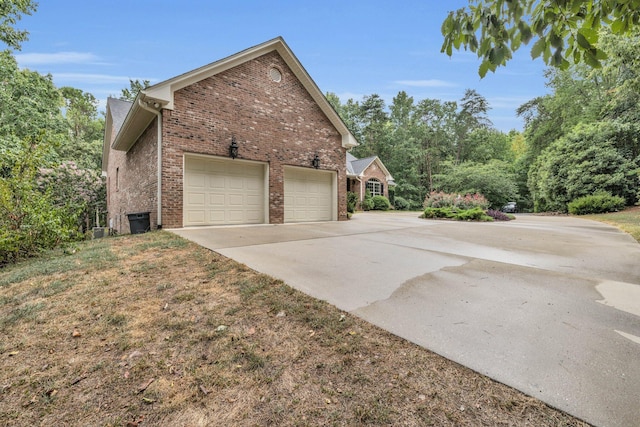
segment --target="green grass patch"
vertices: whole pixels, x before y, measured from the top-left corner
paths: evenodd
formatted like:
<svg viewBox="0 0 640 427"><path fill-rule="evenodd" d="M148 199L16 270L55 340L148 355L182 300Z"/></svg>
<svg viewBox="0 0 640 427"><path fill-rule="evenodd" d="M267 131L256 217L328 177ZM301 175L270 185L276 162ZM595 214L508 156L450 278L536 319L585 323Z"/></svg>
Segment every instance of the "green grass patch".
<svg viewBox="0 0 640 427"><path fill-rule="evenodd" d="M43 309L44 305L43 303L37 303L33 304L25 304L21 306L15 308L8 313L8 315L0 320L0 325L2 328L13 325L19 322L23 322L32 321L36 319L39 312Z"/></svg>
<svg viewBox="0 0 640 427"><path fill-rule="evenodd" d="M582 218L590 219L606 223L615 226L631 235L636 241L640 242L640 207L633 207L620 212L586 215Z"/></svg>
<svg viewBox="0 0 640 427"><path fill-rule="evenodd" d="M140 240L140 242L131 246L129 253L132 254L142 252L151 249L170 249L186 247L190 242L174 234L164 231L154 231L134 236Z"/></svg>
<svg viewBox="0 0 640 427"><path fill-rule="evenodd" d="M106 241L96 240L79 243L70 248L53 250L48 252L39 258L26 260L14 265L6 266L0 274L0 287L42 276L47 276L77 270L91 270L110 268L117 260L117 256L111 252L109 245Z"/></svg>

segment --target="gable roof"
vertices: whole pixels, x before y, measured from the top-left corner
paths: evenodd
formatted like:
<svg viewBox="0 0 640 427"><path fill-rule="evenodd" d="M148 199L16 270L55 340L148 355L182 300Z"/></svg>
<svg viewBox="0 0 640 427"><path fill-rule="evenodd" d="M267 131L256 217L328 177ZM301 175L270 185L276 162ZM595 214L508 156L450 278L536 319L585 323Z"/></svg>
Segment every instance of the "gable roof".
<svg viewBox="0 0 640 427"><path fill-rule="evenodd" d="M114 136L118 134L125 120L127 115L131 108L132 102L110 97L108 97L106 108L105 130L103 146L102 169L105 171L107 166L110 144Z"/></svg>
<svg viewBox="0 0 640 427"><path fill-rule="evenodd" d="M346 163L347 171L347 176L363 177L365 171L371 164L376 163L378 167L382 170L389 184L394 185L395 183L393 177L381 161L378 156L372 156L361 159L357 158L350 153L347 153Z"/></svg>
<svg viewBox="0 0 640 427"><path fill-rule="evenodd" d="M342 146L348 149L357 145L356 141L331 105L290 49L281 36L274 39L245 50L233 55L159 83L139 92L113 141L112 148L117 150L128 151L156 116L153 110L168 109L174 109L174 92L180 89L273 51L279 54L333 125L342 136Z"/></svg>

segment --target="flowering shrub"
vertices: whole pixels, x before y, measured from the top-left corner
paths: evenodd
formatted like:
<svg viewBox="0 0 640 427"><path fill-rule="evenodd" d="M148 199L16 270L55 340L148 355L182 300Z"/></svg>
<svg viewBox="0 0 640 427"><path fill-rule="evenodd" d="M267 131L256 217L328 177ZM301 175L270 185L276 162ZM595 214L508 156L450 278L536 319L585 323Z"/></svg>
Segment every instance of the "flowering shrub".
<svg viewBox="0 0 640 427"><path fill-rule="evenodd" d="M49 190L56 207L68 211L68 215L78 215L78 225L86 229L91 226L91 222L95 217L96 208L100 212L106 211L106 190L104 180L96 171L78 168L75 162L65 161L54 168L46 169L42 167L39 171L37 183L39 188L43 193Z"/></svg>
<svg viewBox="0 0 640 427"><path fill-rule="evenodd" d="M426 198L424 204L424 208L436 208L453 207L455 204L456 195L442 192L431 192Z"/></svg>
<svg viewBox="0 0 640 427"><path fill-rule="evenodd" d="M486 209L490 206L488 200L481 194L467 194L463 196L455 194L440 192L432 192L425 198L424 207L426 208L430 207L435 208L451 207L464 210L471 209L478 207L482 209Z"/></svg>

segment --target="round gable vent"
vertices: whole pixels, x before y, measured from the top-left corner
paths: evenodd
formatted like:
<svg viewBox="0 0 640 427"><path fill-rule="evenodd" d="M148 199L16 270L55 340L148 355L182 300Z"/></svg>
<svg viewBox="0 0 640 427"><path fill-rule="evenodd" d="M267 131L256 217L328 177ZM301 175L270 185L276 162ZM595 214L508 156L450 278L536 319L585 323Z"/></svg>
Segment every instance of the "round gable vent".
<svg viewBox="0 0 640 427"><path fill-rule="evenodd" d="M282 80L282 76L281 72L277 68L273 67L269 70L269 75L271 80L274 82L279 82Z"/></svg>

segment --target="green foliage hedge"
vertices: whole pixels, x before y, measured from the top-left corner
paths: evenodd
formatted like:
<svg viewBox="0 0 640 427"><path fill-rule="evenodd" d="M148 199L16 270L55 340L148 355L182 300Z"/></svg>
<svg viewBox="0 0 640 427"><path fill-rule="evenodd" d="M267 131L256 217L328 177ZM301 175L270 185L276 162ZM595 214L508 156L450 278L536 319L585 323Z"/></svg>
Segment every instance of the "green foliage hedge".
<svg viewBox="0 0 640 427"><path fill-rule="evenodd" d="M425 208L423 216L424 218L435 219L449 219L461 221L493 221L493 218L487 215L481 207L476 207L469 209L461 209L449 206L447 207L429 207Z"/></svg>
<svg viewBox="0 0 640 427"><path fill-rule="evenodd" d="M570 214L576 215L580 215L602 213L613 212L623 210L626 204L625 199L619 196L614 196L606 192L600 192L595 194L578 198L568 204L568 210Z"/></svg>
<svg viewBox="0 0 640 427"><path fill-rule="evenodd" d="M398 196L394 198L393 206L394 205L395 210L409 210L411 206L411 203L403 197Z"/></svg>
<svg viewBox="0 0 640 427"><path fill-rule="evenodd" d="M389 201L386 197L379 195L377 195L372 197L372 201L373 205L372 210L379 210L386 211L390 209L391 205Z"/></svg>

